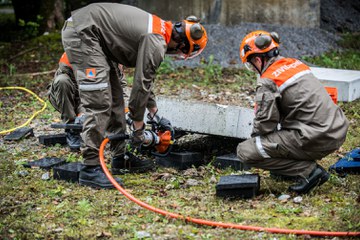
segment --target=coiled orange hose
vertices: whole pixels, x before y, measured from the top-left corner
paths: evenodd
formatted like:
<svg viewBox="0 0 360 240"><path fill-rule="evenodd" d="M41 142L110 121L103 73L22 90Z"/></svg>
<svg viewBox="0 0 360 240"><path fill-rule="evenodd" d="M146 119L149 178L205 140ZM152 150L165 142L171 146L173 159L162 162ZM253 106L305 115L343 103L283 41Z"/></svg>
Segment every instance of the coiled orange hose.
<svg viewBox="0 0 360 240"><path fill-rule="evenodd" d="M225 223L212 221L201 219L193 218L191 217L169 212L152 206L136 198L130 194L123 188L117 183L109 171L105 163L104 152L106 145L109 141L109 139L105 138L100 147L99 153L100 161L101 166L105 173L107 177L115 187L117 189L126 197L135 203L139 205L144 208L167 217L173 218L202 225L205 225L214 227L229 228L243 230L258 231L262 231L277 234L291 234L300 235L323 236L335 236L339 237L344 236L350 237L348 236L360 236L360 232L338 232L320 231L302 230L298 230L275 228L269 228L236 224L232 223Z"/></svg>

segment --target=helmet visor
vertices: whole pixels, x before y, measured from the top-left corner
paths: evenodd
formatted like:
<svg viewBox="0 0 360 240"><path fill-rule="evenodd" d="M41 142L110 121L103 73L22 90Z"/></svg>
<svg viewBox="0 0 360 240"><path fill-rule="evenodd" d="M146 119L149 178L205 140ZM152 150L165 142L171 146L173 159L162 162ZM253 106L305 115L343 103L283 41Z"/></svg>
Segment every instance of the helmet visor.
<svg viewBox="0 0 360 240"><path fill-rule="evenodd" d="M168 53L167 51L166 56L167 56L175 60L184 60L186 57L187 56L180 51L176 51L178 52L174 52Z"/></svg>
<svg viewBox="0 0 360 240"><path fill-rule="evenodd" d="M194 44L193 49L193 51L191 53L187 54L186 53L186 58L184 59L190 59L194 58L199 55L201 54L204 49L205 48L201 48L198 44Z"/></svg>

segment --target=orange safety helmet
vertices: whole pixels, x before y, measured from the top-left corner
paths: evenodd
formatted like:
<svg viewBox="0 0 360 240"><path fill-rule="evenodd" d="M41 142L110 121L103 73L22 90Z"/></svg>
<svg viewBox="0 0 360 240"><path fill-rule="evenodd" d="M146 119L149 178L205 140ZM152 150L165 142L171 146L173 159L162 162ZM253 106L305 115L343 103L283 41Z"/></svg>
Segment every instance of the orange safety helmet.
<svg viewBox="0 0 360 240"><path fill-rule="evenodd" d="M59 64L62 63L66 65L72 69L72 67L68 59L66 52L64 52L61 57L59 61Z"/></svg>
<svg viewBox="0 0 360 240"><path fill-rule="evenodd" d="M275 52L271 55L276 56L279 54L278 48L280 43L278 34L276 32L272 32L270 33L265 31L259 30L258 31L254 31L245 36L240 45L240 57L243 63L247 63L249 59L248 59L250 55L257 54L262 54L267 53L274 49L275 49Z"/></svg>
<svg viewBox="0 0 360 240"><path fill-rule="evenodd" d="M206 31L204 27L199 23L200 21L201 20L194 16L188 16L183 22L179 22L175 24L175 28L177 32L181 34L183 31L180 27L184 26L185 33L186 39L185 43L185 47L181 49L183 54L181 55L185 59L190 59L195 57L199 55L205 48L208 40Z"/></svg>

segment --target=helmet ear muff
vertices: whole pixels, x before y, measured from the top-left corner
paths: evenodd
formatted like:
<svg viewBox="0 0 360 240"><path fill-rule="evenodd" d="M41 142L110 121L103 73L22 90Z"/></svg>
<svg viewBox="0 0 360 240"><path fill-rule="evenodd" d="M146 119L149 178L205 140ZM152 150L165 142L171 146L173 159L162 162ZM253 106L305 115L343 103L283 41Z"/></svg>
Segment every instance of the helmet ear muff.
<svg viewBox="0 0 360 240"><path fill-rule="evenodd" d="M271 45L272 39L272 37L268 35L263 34L265 35L260 35L257 37L256 38L254 42L256 47L262 50L267 48Z"/></svg>
<svg viewBox="0 0 360 240"><path fill-rule="evenodd" d="M195 16L191 15L192 16L188 16L185 20L189 21L190 22L199 23L200 21L200 19Z"/></svg>
<svg viewBox="0 0 360 240"><path fill-rule="evenodd" d="M273 40L278 44L280 43L280 39L278 33L274 32L271 32L270 35Z"/></svg>
<svg viewBox="0 0 360 240"><path fill-rule="evenodd" d="M276 48L274 51L274 56L278 56L279 54L279 50Z"/></svg>
<svg viewBox="0 0 360 240"><path fill-rule="evenodd" d="M203 28L202 30L200 23L199 25L200 19L195 16L191 15L186 18L186 21L193 23L190 28L190 35L193 40L198 40L202 38L203 36Z"/></svg>
<svg viewBox="0 0 360 240"><path fill-rule="evenodd" d="M196 23L194 24L190 27L190 35L192 39L197 40L201 39L203 35L203 31L200 25L201 24Z"/></svg>

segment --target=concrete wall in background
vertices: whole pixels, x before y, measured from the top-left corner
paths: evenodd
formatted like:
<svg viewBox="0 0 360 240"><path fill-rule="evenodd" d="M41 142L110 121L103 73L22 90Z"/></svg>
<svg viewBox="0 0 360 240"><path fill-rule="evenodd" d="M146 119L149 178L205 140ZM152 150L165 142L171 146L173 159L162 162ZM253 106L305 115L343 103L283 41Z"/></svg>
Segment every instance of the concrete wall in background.
<svg viewBox="0 0 360 240"><path fill-rule="evenodd" d="M137 1L138 7L155 14L164 19L173 21L182 19L189 15L195 15L201 18L203 23L214 24L219 23L225 25L235 25L244 22L271 23L301 27L320 27L320 0L259 0L255 1L251 0L159 0Z"/></svg>

